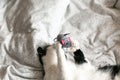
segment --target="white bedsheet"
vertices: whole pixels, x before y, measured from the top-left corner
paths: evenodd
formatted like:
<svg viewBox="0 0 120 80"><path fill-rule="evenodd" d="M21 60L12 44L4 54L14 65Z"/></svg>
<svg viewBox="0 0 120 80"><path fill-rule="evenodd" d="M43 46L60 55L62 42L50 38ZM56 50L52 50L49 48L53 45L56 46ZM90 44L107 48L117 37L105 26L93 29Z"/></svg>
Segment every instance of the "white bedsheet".
<svg viewBox="0 0 120 80"><path fill-rule="evenodd" d="M84 52L86 57L96 66L110 65L115 64L120 64L120 10L120 0L66 0L0 0L0 80L42 80L43 77L42 72L43 70L41 65L39 62L36 50L38 46L42 47L46 45L54 43L53 39L60 33L65 33L69 32L72 38L76 40L78 40L80 49Z"/></svg>

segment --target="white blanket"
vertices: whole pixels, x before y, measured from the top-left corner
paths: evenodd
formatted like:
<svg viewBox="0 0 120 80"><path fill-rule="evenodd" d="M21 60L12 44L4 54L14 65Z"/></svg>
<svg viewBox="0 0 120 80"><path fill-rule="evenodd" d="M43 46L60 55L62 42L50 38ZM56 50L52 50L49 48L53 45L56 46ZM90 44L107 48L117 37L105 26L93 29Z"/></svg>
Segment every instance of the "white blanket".
<svg viewBox="0 0 120 80"><path fill-rule="evenodd" d="M78 41L80 49L84 52L86 57L96 66L100 66L116 64L120 64L120 30L120 0L67 0L0 0L0 80L40 80L44 79L42 74L43 70L38 58L37 51L36 52L37 47L41 46L42 47L46 45L54 43L53 39L60 33L70 33L71 37Z"/></svg>

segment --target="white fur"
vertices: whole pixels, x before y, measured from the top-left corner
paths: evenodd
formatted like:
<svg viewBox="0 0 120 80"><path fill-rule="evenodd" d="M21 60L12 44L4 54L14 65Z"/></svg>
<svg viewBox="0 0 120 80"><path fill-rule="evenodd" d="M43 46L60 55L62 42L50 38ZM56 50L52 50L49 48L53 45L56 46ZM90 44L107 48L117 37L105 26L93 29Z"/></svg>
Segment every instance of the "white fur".
<svg viewBox="0 0 120 80"><path fill-rule="evenodd" d="M43 60L45 73L44 80L111 80L111 77L109 71L106 72L98 71L97 68L96 68L89 63L84 63L80 65L74 63L76 62L73 62L69 60L67 60L66 56L65 58L65 53L62 48L60 43L58 42L54 44L47 49L46 57L45 55L42 59ZM120 78L116 77L115 80L120 80Z"/></svg>

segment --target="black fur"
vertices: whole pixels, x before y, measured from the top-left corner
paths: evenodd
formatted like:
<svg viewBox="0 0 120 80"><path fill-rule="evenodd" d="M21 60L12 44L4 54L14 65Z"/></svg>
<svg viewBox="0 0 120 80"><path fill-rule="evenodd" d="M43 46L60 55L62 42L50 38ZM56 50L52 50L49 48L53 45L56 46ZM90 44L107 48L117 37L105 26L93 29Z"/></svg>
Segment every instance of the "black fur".
<svg viewBox="0 0 120 80"><path fill-rule="evenodd" d="M77 64L80 64L88 62L86 61L83 53L80 49L79 49L75 51L74 54L74 59Z"/></svg>
<svg viewBox="0 0 120 80"><path fill-rule="evenodd" d="M40 63L43 65L42 57L46 55L46 49L44 49L40 47L39 46L37 50L38 54Z"/></svg>
<svg viewBox="0 0 120 80"><path fill-rule="evenodd" d="M111 76L113 80L115 78L115 74L116 76L119 72L120 74L120 65L112 65L108 66L100 67L99 70L108 71L112 72L111 73Z"/></svg>

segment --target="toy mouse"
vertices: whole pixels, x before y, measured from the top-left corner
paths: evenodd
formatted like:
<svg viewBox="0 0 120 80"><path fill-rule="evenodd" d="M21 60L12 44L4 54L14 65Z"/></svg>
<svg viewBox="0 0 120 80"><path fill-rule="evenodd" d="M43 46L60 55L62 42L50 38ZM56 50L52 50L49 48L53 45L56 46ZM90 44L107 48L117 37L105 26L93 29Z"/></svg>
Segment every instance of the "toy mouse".
<svg viewBox="0 0 120 80"><path fill-rule="evenodd" d="M56 41L59 41L62 45L62 47L67 48L71 47L72 45L71 39L69 35L71 33L68 33L64 34L60 34L56 37L58 38L54 38L58 40Z"/></svg>

